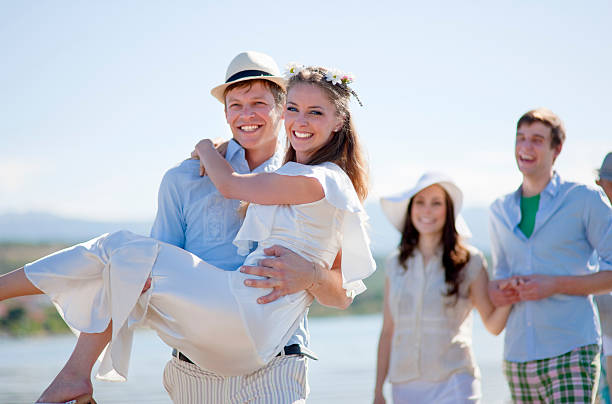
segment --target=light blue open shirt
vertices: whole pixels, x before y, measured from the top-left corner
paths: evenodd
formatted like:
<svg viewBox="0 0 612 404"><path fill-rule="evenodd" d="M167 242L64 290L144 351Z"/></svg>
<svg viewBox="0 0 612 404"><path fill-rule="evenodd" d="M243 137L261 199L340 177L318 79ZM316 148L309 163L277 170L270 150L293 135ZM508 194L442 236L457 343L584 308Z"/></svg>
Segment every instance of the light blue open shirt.
<svg viewBox="0 0 612 404"><path fill-rule="evenodd" d="M494 279L502 279L517 275L542 274L556 276L574 276L592 274L597 268L587 264L595 249L599 257L599 270L612 270L612 209L599 191L582 184L564 181L555 173L541 195L532 236L527 238L518 227L521 217L520 206L521 188L495 201L490 208L490 232L494 265ZM575 296L558 294L542 300L520 302L514 305L506 326L504 358L513 362L524 362L559 356L579 347L600 342L599 324L591 296Z"/></svg>
<svg viewBox="0 0 612 404"><path fill-rule="evenodd" d="M242 223L242 219L238 216L239 201L224 198L217 190L209 177L199 177L199 160L186 160L167 171L162 180L158 196L158 212L151 231L151 237L184 249L196 255L208 263L225 270L237 270L243 263L246 257L238 254L237 249L232 243ZM245 150L232 139L227 146L226 159L237 173L251 173L245 157ZM304 316L299 327L288 343L308 347L309 337L306 314ZM276 170L282 163L283 153L279 144L276 152L272 157L251 172L268 172Z"/></svg>

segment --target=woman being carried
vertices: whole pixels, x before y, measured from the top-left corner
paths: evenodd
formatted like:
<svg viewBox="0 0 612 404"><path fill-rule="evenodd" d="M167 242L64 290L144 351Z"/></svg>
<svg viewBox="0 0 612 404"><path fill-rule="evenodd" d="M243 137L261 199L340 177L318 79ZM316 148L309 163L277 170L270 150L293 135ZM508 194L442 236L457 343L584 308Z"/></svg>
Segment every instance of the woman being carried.
<svg viewBox="0 0 612 404"><path fill-rule="evenodd" d="M473 307L478 310L487 329L497 336L504 328L512 306L496 308L489 299L487 291L488 279L484 257L480 251L463 243L455 226L462 204L462 192L447 176L437 173L425 173L414 187L398 195L380 199L382 207L388 219L403 234L398 249L387 259L383 325L379 342L374 404L384 404L383 387L386 378L392 383L393 403L471 403L480 401L480 377L471 347ZM457 223L468 232L467 227L460 217Z"/></svg>
<svg viewBox="0 0 612 404"><path fill-rule="evenodd" d="M223 271L174 246L127 232L119 232L102 236L43 258L0 278L0 300L20 295L46 293L55 303L66 322L79 333L113 333L98 372L98 377L109 380L126 380L133 332L135 325L145 325L155 330L164 342L184 353L197 365L224 375L235 375L251 373L264 365L280 352L298 325L299 321L313 299L305 290L264 305L255 303L262 291L244 286L244 280L250 276L237 271ZM244 222L234 242L242 255L248 254L254 241L259 245L245 260L245 265L256 265L264 255L263 250L275 244L281 245L326 268L330 268L335 260L341 260L344 287L350 297L365 290L362 280L373 272L375 267L365 230L366 215L360 202L367 196L367 173L362 152L349 110L350 78L321 67L291 66L285 116L286 132L290 143L283 166L274 173L237 175L207 140L199 143L196 150L211 180L224 197L250 202ZM152 285L145 293L140 293L149 277ZM42 399L49 401L55 398L43 395Z"/></svg>

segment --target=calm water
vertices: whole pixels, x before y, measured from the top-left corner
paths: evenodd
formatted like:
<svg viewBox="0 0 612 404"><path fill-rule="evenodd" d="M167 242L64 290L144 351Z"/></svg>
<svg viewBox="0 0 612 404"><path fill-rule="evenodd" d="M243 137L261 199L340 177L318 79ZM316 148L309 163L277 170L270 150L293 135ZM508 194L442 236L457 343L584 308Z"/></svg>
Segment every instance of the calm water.
<svg viewBox="0 0 612 404"><path fill-rule="evenodd" d="M320 357L319 362L311 361L309 378L311 388L309 404L349 403L371 403L375 377L376 351L381 322L381 316L356 316L343 318L317 318L310 321L312 347ZM0 403L24 403L33 402L61 368L76 340L71 334L57 337L14 339L0 339ZM171 403L162 386L162 370L169 357L169 348L162 343L153 332L144 330L136 334L128 383L114 383L94 381L95 396L99 403ZM508 401L509 395L501 370L503 338L492 336L486 332L478 317L475 315L474 332L474 349L482 374L484 403L503 403Z"/></svg>

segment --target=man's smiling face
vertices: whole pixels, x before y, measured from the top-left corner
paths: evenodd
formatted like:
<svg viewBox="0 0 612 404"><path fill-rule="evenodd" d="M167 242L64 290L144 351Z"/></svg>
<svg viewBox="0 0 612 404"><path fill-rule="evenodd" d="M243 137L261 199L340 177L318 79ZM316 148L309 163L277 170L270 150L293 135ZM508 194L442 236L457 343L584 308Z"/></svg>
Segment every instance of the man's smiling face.
<svg viewBox="0 0 612 404"><path fill-rule="evenodd" d="M551 146L552 139L551 128L547 125L538 121L529 124L522 124L517 130L515 145L515 156L517 163L519 169L523 175L528 177L545 175L551 172L554 161L560 152L561 146Z"/></svg>
<svg viewBox="0 0 612 404"><path fill-rule="evenodd" d="M235 140L246 150L268 151L270 155L274 153L281 121L283 108L276 106L274 97L270 89L259 80L254 80L247 85L232 89L225 95L226 119Z"/></svg>

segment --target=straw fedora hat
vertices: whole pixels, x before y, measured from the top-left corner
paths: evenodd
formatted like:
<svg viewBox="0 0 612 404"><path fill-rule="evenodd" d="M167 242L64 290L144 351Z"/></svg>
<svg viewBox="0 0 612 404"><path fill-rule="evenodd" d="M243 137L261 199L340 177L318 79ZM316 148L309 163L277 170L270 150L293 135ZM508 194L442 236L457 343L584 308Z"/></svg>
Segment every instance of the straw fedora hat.
<svg viewBox="0 0 612 404"><path fill-rule="evenodd" d="M392 225L399 231L403 231L407 213L407 208L410 201L418 192L432 185L437 184L441 186L448 194L453 202L455 219L456 221L455 225L458 233L465 237L471 237L471 232L464 219L460 214L463 201L463 195L461 190L449 176L439 172L425 172L419 179L414 187L392 195L381 197L380 201L383 212Z"/></svg>
<svg viewBox="0 0 612 404"><path fill-rule="evenodd" d="M242 81L257 79L263 79L273 82L285 90L286 86L286 79L281 76L279 69L275 61L269 56L259 52L251 51L247 51L239 54L232 60L228 67L225 77L225 82L215 87L211 90L211 94L221 102L225 104L224 93L225 89L230 85Z"/></svg>

